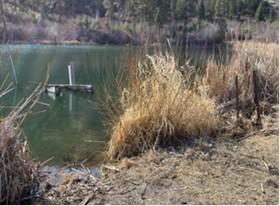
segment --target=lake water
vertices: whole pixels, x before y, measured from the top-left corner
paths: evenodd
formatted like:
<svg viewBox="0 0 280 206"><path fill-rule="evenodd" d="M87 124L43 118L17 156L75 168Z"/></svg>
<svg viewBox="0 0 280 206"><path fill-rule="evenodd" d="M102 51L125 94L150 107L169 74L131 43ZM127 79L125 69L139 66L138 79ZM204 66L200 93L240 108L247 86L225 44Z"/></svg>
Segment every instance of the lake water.
<svg viewBox="0 0 280 206"><path fill-rule="evenodd" d="M88 94L72 93L65 91L62 96L55 99L43 94L40 101L45 103L49 106L41 105L37 105L34 111L38 112L45 111L41 113L32 115L27 118L23 126L24 135L28 138L31 146L34 158L40 161L55 157L49 164L54 165L63 165L70 162L79 162L85 160L92 165L98 164L102 160L103 156L109 136L106 132L104 109L96 98L96 94ZM39 82L43 82L48 66L50 70L49 83L68 83L67 65L71 63L75 64L75 79L76 83L85 84L93 84L98 93L102 94L106 88L113 92L116 87L115 78L123 69L124 54L134 55L137 49L118 46L47 46L25 45L13 45L8 48L15 65L18 82L16 89L0 100L0 106L14 106L21 100L29 95ZM13 78L11 64L6 47L0 46L1 51L3 52L2 59L0 66L0 84L7 74L10 73L10 82ZM189 57L198 62L202 61L205 57L200 54L209 55L214 53L219 55L220 49L214 49L218 52L212 52L212 48L205 50L201 48L189 50ZM4 116L8 113L8 109L0 109L0 116Z"/></svg>

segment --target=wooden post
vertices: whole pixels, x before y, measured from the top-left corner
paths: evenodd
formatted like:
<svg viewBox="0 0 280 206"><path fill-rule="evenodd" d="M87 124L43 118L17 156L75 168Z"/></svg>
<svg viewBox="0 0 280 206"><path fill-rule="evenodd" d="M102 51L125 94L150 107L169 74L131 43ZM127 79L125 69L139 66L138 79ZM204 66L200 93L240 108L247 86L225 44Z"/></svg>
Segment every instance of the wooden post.
<svg viewBox="0 0 280 206"><path fill-rule="evenodd" d="M74 82L74 78L72 64L68 65L68 75L69 85L72 86ZM72 113L73 107L73 98L72 94L69 94L69 112Z"/></svg>
<svg viewBox="0 0 280 206"><path fill-rule="evenodd" d="M76 84L75 77L75 66L73 62L69 65L71 65L72 79L72 84Z"/></svg>
<svg viewBox="0 0 280 206"><path fill-rule="evenodd" d="M259 97L258 79L257 78L257 72L254 68L253 73L253 77L254 93L254 102L256 107L257 115L257 123L260 127L261 125L261 116L260 112Z"/></svg>
<svg viewBox="0 0 280 206"><path fill-rule="evenodd" d="M238 80L238 75L236 75L235 78L235 89L236 95L235 93L236 99L236 107L237 115L237 119L239 119L239 95Z"/></svg>
<svg viewBox="0 0 280 206"><path fill-rule="evenodd" d="M72 79L72 66L70 65L68 65L68 75L69 85L72 85L73 84Z"/></svg>

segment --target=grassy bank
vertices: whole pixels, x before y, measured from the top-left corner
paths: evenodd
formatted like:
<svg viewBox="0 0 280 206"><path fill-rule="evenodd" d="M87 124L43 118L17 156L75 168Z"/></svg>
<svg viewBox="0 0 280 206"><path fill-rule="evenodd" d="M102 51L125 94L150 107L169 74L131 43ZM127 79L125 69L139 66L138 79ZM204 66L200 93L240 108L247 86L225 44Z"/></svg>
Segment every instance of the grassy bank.
<svg viewBox="0 0 280 206"><path fill-rule="evenodd" d="M258 97L261 102L261 110L262 114L269 112L269 104L278 102L279 75L278 70L279 59L278 54L278 44L270 44L250 42L233 42L233 54L230 61L226 65L216 63L212 60L209 61L205 70L205 75L199 75L191 71L195 70L188 63L179 68L177 67L176 58L173 54L162 55L150 57L148 56L134 67L130 69L129 82L126 87L121 91L119 103L121 114L114 119L111 139L109 143L108 157L111 159L117 159L136 155L148 149L155 148L160 145L165 146L177 144L183 140L199 138L208 138L219 137L225 126L224 122L229 121L234 125L236 120L230 119L230 115L221 121L223 112L228 112L235 108L236 94L234 82L236 77L239 79L238 84L239 91L238 95L239 103L239 108L242 112L241 118L253 120L255 116L255 98L253 78L253 71L257 72L257 77ZM224 111L220 111L221 106L229 102L233 103Z"/></svg>

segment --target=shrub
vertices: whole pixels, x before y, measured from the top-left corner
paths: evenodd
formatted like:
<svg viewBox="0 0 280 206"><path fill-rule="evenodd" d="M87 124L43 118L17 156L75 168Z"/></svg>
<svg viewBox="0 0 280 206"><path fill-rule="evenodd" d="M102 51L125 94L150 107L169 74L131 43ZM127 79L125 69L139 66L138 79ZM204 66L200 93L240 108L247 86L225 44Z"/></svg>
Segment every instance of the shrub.
<svg viewBox="0 0 280 206"><path fill-rule="evenodd" d="M185 139L191 138L206 137L212 135L216 130L218 126L218 119L215 113L216 107L214 101L207 97L203 88L193 87L192 89L186 86L186 80L180 71L177 70L176 62L174 56L164 55L150 57L143 63L139 63L134 77L130 76L131 83L131 87L127 89L123 89L120 101L122 113L113 124L112 134L109 146L108 157L111 159L127 157L139 154L146 149L154 147L158 145L162 146Z"/></svg>

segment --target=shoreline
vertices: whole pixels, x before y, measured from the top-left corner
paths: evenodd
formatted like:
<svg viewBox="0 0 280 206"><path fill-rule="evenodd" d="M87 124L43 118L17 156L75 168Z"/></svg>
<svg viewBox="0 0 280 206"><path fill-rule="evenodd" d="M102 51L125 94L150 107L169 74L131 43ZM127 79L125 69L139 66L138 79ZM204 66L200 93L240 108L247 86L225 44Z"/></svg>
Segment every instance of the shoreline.
<svg viewBox="0 0 280 206"><path fill-rule="evenodd" d="M43 182L40 191L43 195L41 199L36 199L35 204L226 204L276 204L279 200L279 187L278 183L279 173L279 160L277 143L279 139L278 134L278 105L275 105L272 113L264 117L264 129L249 131L240 136L240 141L229 141L223 140L196 142L188 144L176 149L172 148L146 151L138 156L130 158L125 158L116 163L112 162L103 163L100 167L100 176L96 177L84 166L80 170L72 168L72 173L62 173L60 181L55 183L47 181ZM265 168L267 163L270 169Z"/></svg>

